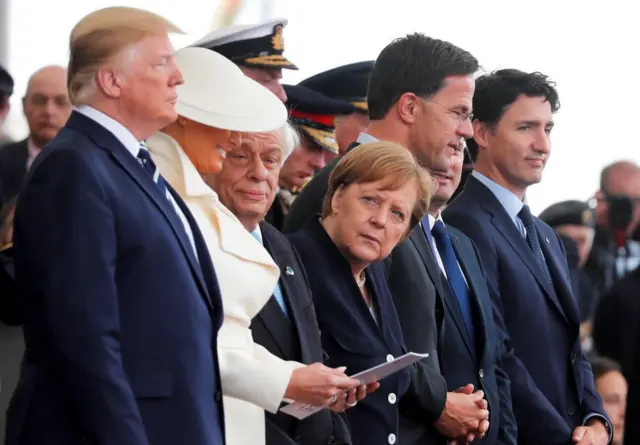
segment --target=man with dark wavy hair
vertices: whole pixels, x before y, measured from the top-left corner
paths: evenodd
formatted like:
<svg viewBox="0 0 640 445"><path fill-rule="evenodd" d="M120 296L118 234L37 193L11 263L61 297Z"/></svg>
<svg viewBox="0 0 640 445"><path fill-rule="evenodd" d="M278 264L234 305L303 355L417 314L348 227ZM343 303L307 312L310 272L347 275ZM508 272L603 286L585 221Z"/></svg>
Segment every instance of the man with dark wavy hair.
<svg viewBox="0 0 640 445"><path fill-rule="evenodd" d="M595 388L591 368L581 350L579 335L580 317L571 285L564 247L557 233L540 219L532 215L524 200L528 187L541 181L543 171L550 154L550 134L554 125L553 116L560 106L555 84L541 73L527 73L507 68L478 78L473 102L474 116L474 139L478 149L475 167L462 192L444 211L444 219L471 238L477 246L486 274L497 324L506 342L506 352L502 356L502 367L510 377L513 408L518 424L518 445L570 443L604 445L611 440L611 426Z"/></svg>

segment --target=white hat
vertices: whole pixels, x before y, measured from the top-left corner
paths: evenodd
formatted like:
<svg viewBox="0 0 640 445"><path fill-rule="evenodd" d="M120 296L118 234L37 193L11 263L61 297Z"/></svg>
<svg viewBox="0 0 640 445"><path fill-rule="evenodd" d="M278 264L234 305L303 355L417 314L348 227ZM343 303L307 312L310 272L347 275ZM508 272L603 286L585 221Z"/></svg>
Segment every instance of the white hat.
<svg viewBox="0 0 640 445"><path fill-rule="evenodd" d="M178 86L176 110L179 115L208 126L234 131L261 132L271 131L281 127L287 121L287 111L285 106L272 92L248 77L234 64L216 52L204 48L188 47L176 51L176 61L184 79L184 84Z"/></svg>
<svg viewBox="0 0 640 445"><path fill-rule="evenodd" d="M262 23L247 25L237 25L221 28L208 34L190 46L207 48L216 51L235 63L243 65L269 69L284 68L298 70L297 66L283 56L284 46L283 30L289 21L285 19L272 19Z"/></svg>

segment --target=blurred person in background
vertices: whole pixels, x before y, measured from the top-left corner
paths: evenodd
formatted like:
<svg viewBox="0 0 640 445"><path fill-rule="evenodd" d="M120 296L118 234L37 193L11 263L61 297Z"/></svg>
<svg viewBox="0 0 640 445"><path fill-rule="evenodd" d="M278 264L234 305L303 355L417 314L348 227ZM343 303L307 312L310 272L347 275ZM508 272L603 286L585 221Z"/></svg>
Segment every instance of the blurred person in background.
<svg viewBox="0 0 640 445"><path fill-rule="evenodd" d="M24 140L6 145L0 151L0 188L3 194L0 198L0 205L15 196L21 188L27 171L35 158L46 145L52 140L67 121L72 109L67 90L67 70L60 66L47 66L40 69L31 76L28 83L26 93L22 101L23 109L29 129L29 136Z"/></svg>
<svg viewBox="0 0 640 445"><path fill-rule="evenodd" d="M6 203L0 212L0 322L9 325L19 325L21 322L15 278L15 270L13 258L13 223L17 198L14 198Z"/></svg>
<svg viewBox="0 0 640 445"><path fill-rule="evenodd" d="M6 129L3 127L10 110L10 98L14 90L14 81L12 77L4 67L0 65L0 148L10 142L11 140L6 133Z"/></svg>
<svg viewBox="0 0 640 445"><path fill-rule="evenodd" d="M330 175L322 215L313 217L298 231L288 236L298 252L306 269L321 334L322 346L328 356L326 363L330 366L346 366L350 373L356 373L392 360L406 352L401 328L387 281L385 259L397 244L405 239L426 213L433 186L431 179L407 149L392 142L374 142L359 146L343 156ZM404 368L380 381L380 388L346 412L354 445L383 445L403 443L399 431L399 401L409 388L411 379L410 368Z"/></svg>
<svg viewBox="0 0 640 445"><path fill-rule="evenodd" d="M599 190L595 193L596 208L596 230L592 250L584 269L591 279L598 291L599 296L603 295L620 279L640 265L640 188L640 166L630 161L617 161L605 167L601 172Z"/></svg>
<svg viewBox="0 0 640 445"><path fill-rule="evenodd" d="M305 87L295 85L283 85L288 96L286 105L289 112L291 122L295 124L301 135L300 143L286 160L280 171L280 176L278 182L279 190L273 205L266 216L266 220L279 230L282 230L286 216L293 203L304 186L315 174L325 166L328 153L336 157L339 152L334 132L334 123L337 117L351 114L356 109L349 102L333 99Z"/></svg>
<svg viewBox="0 0 640 445"><path fill-rule="evenodd" d="M369 77L375 61L364 61L341 66L316 74L298 83L298 85L306 87L335 99L349 102L355 107L355 111L347 115L337 116L335 120L335 138L338 145L340 155L344 155L351 143L357 139L361 132L365 132L369 124L367 97L367 92ZM333 157L329 155L326 160L328 164Z"/></svg>
<svg viewBox="0 0 640 445"><path fill-rule="evenodd" d="M611 421L613 428L613 434L612 445L622 445L624 442L624 434L628 387L627 382L621 371L619 364L612 360L606 357L594 357L590 361L594 376L596 388L602 399L605 410ZM634 442L627 441L626 443L630 444Z"/></svg>
<svg viewBox="0 0 640 445"><path fill-rule="evenodd" d="M252 339L250 322L269 300L278 283L279 269L269 254L230 210L221 203L216 193L208 184L214 184L225 164L227 153L241 146L243 132L284 131L287 115L285 106L265 88L243 74L240 69L221 55L203 48L187 47L176 52L176 62L185 82L177 87L176 120L146 140L146 145L162 175L184 200L201 231L207 247L199 256L208 255L215 266L223 305L224 319L218 337L218 352L224 408L226 445L265 444L265 410L275 414L285 398L316 405L326 404L334 395L358 386L358 381L345 377L343 370L331 370L320 363L310 366L292 360L288 361L273 354Z"/></svg>
<svg viewBox="0 0 640 445"><path fill-rule="evenodd" d="M639 332L638 327L640 323L640 299L638 295L640 287L640 266L617 281L599 300L594 312L592 335L594 348L597 353L615 360L620 366L625 378L630 379L634 371L634 351L636 347L636 339Z"/></svg>
<svg viewBox="0 0 640 445"><path fill-rule="evenodd" d="M272 19L258 24L244 25L237 25L221 28L208 34L191 45L216 51L238 65L244 74L262 85L278 97L284 104L288 99L281 83L283 69L298 70L297 66L284 57L285 43L283 33L288 21L284 19Z"/></svg>

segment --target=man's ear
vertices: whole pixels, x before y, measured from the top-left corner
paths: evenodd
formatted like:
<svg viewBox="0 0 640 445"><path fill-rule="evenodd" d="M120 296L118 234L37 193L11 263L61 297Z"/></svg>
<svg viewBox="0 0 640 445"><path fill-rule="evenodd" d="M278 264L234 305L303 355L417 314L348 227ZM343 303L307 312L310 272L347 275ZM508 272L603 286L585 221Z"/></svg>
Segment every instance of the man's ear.
<svg viewBox="0 0 640 445"><path fill-rule="evenodd" d="M394 106L396 108L398 115L403 122L407 124L414 124L422 111L423 104L421 102L420 98L413 93L403 93Z"/></svg>

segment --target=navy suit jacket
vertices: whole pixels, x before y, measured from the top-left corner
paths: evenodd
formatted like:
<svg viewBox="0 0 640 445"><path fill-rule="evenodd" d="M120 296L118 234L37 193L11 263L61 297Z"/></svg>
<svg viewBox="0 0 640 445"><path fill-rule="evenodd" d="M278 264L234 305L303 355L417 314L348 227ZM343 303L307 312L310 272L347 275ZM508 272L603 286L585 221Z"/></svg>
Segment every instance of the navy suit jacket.
<svg viewBox="0 0 640 445"><path fill-rule="evenodd" d="M493 303L496 323L507 341L508 354L503 355L503 366L511 381L512 403L518 424L519 444L570 444L573 429L582 424L585 417L595 413L606 419L601 400L596 391L591 368L581 351L579 339L579 316L575 300L570 287L570 279L563 246L558 236L548 225L535 218L541 246L555 286L548 284L527 242L492 191L471 175L463 191L444 211L444 220L459 229L474 241L482 259Z"/></svg>
<svg viewBox="0 0 640 445"><path fill-rule="evenodd" d="M93 120L74 111L65 127L37 158L29 172L19 198L15 219L14 253L16 276L23 306L26 350L19 383L10 405L7 422L7 445L22 444L221 445L224 438L220 386L216 349L217 333L222 321L222 309L217 280L203 239L187 207L171 188L172 195L190 222L198 252L198 260L177 213L146 171L113 134Z"/></svg>
<svg viewBox="0 0 640 445"><path fill-rule="evenodd" d="M297 232L288 236L300 255L307 271L321 334L322 345L328 356L326 364L332 367L346 366L348 375L354 374L385 362L405 353L402 332L386 280L385 272L386 268L383 263L375 263L366 268L366 284L376 306L378 323L373 318L354 279L349 265L317 219L312 218ZM398 401L410 385L410 371L406 368L381 380L379 389L362 400L357 406L346 411L351 430L353 445L387 445L398 441Z"/></svg>
<svg viewBox="0 0 640 445"><path fill-rule="evenodd" d="M476 348L472 344L456 297L436 262L436 272L442 281L442 286L437 288L442 292L445 309L445 332L441 356L443 372L449 391L453 391L470 383L477 389L483 390L489 407L490 417L490 427L484 438L475 442L489 444L517 444L517 429L511 402L511 387L509 379L501 367L501 359L503 351L503 342L493 320L493 309L479 255L475 247L469 238L451 226L446 226L460 266L466 279L470 292L476 340Z"/></svg>

